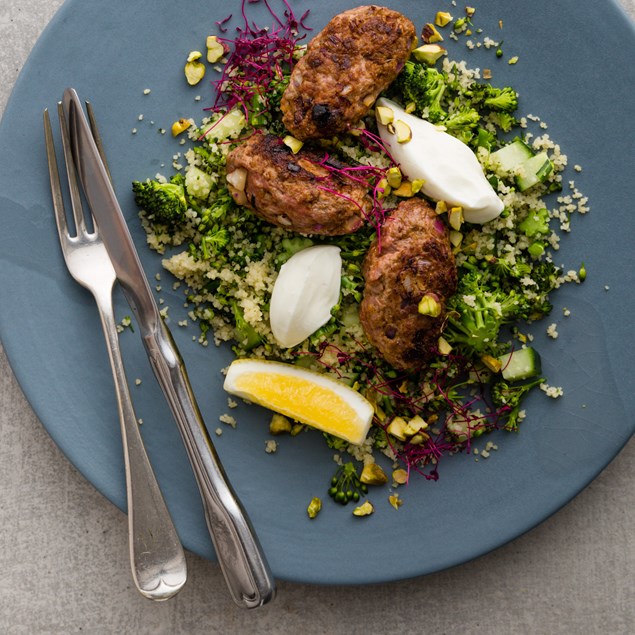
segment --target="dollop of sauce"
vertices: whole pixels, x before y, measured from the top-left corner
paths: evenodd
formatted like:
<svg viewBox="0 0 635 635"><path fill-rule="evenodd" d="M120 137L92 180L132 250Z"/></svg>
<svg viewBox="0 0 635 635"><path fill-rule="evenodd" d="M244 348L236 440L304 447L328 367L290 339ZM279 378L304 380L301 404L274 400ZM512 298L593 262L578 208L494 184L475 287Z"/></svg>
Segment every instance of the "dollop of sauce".
<svg viewBox="0 0 635 635"><path fill-rule="evenodd" d="M394 116L394 122L401 120L411 129L411 139L400 144L395 134L390 131L390 126L382 124L378 119L377 123L381 139L404 175L411 181L422 180L421 192L437 201L444 201L453 206L461 206L464 218L469 223L483 224L499 216L504 207L503 203L487 180L480 164L472 150L460 140L445 132L442 128L406 112L396 103L385 98L379 98L375 105L392 109Z"/></svg>
<svg viewBox="0 0 635 635"><path fill-rule="evenodd" d="M338 302L340 293L342 264L339 247L328 245L320 245L303 249L295 254L281 267L273 289L270 305L270 324L274 337L280 346L290 348L300 343L331 319L331 310Z"/></svg>

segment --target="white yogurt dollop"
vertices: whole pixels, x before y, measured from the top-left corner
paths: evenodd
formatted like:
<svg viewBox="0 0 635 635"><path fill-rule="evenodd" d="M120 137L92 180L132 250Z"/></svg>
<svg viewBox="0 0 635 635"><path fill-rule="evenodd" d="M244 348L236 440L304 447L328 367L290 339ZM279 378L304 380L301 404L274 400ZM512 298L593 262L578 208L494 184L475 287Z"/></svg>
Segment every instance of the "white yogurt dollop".
<svg viewBox="0 0 635 635"><path fill-rule="evenodd" d="M331 318L331 309L338 303L340 291L342 263L339 246L321 245L307 248L293 255L281 268L273 289L270 306L270 323L273 334L280 346L290 348L300 343L326 323Z"/></svg>
<svg viewBox="0 0 635 635"><path fill-rule="evenodd" d="M465 220L471 223L483 224L499 216L503 209L504 205L484 175L483 170L475 155L467 145L429 122L408 113L396 103L381 97L375 105L389 108L394 112L394 121L400 120L407 124L411 131L413 137L405 143L398 143L396 135L389 132L387 126L377 122L381 138L393 158L399 165L402 172L410 181L419 180L424 181L421 191L432 199L462 207Z"/></svg>

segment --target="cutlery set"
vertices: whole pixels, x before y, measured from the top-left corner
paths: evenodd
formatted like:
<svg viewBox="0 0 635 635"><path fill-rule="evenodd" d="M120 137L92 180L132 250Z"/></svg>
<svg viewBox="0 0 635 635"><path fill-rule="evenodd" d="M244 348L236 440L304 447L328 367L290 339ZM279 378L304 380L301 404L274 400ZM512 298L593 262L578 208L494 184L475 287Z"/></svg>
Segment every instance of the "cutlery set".
<svg viewBox="0 0 635 635"><path fill-rule="evenodd" d="M204 422L189 381L183 360L154 299L113 188L91 103L86 103L87 116L75 90L68 88L57 107L74 231L67 220L49 113L44 110L44 128L54 212L64 259L71 276L94 295L102 323L114 380L123 442L126 479L130 556L133 579L140 594L154 600L165 600L176 594L185 584L187 576L185 555L144 447L129 390L120 350L112 303L112 292L115 282L119 283L136 319L149 361L177 425L199 489L211 539L231 597L238 606L250 609L265 605L275 597L275 582L247 514L227 478ZM80 187L90 209L90 215L82 208Z"/></svg>

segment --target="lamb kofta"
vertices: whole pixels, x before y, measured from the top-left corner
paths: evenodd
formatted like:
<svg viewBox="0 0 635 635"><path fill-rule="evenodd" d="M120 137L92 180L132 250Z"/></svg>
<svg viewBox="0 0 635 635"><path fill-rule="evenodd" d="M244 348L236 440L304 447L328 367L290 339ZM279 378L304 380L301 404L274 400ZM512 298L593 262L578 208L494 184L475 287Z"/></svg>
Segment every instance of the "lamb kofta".
<svg viewBox="0 0 635 635"><path fill-rule="evenodd" d="M301 140L331 137L345 131L351 125L359 121L368 111L378 96L398 75L409 55L416 36L414 24L403 15L388 8L371 5L358 7L336 15L308 45L306 53L293 68L289 84L282 97L281 104L284 125L297 138Z"/></svg>
<svg viewBox="0 0 635 635"><path fill-rule="evenodd" d="M436 350L445 319L447 299L456 292L457 272L446 226L427 202L420 198L412 198L401 202L384 223L380 239L372 244L363 263L365 286L360 308L360 321L368 339L384 359L396 368L406 370L421 366ZM424 298L423 313L419 304Z"/></svg>
<svg viewBox="0 0 635 635"><path fill-rule="evenodd" d="M232 150L227 157L227 179L230 192L237 203L250 209L261 218L277 226L303 234L340 235L352 233L361 227L373 204L366 185L348 178L339 169L330 169L325 164L325 152L304 148L295 154L275 135L256 133Z"/></svg>

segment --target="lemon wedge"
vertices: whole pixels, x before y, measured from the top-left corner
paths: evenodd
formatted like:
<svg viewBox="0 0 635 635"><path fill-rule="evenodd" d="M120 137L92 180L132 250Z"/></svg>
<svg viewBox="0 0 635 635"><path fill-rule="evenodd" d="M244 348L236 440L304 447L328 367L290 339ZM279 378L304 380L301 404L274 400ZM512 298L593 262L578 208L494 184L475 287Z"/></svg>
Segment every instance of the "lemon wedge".
<svg viewBox="0 0 635 635"><path fill-rule="evenodd" d="M357 445L364 441L371 425L374 411L371 403L356 391L339 381L327 375L284 363L253 359L236 360L229 366L224 383L224 389L230 393Z"/></svg>

